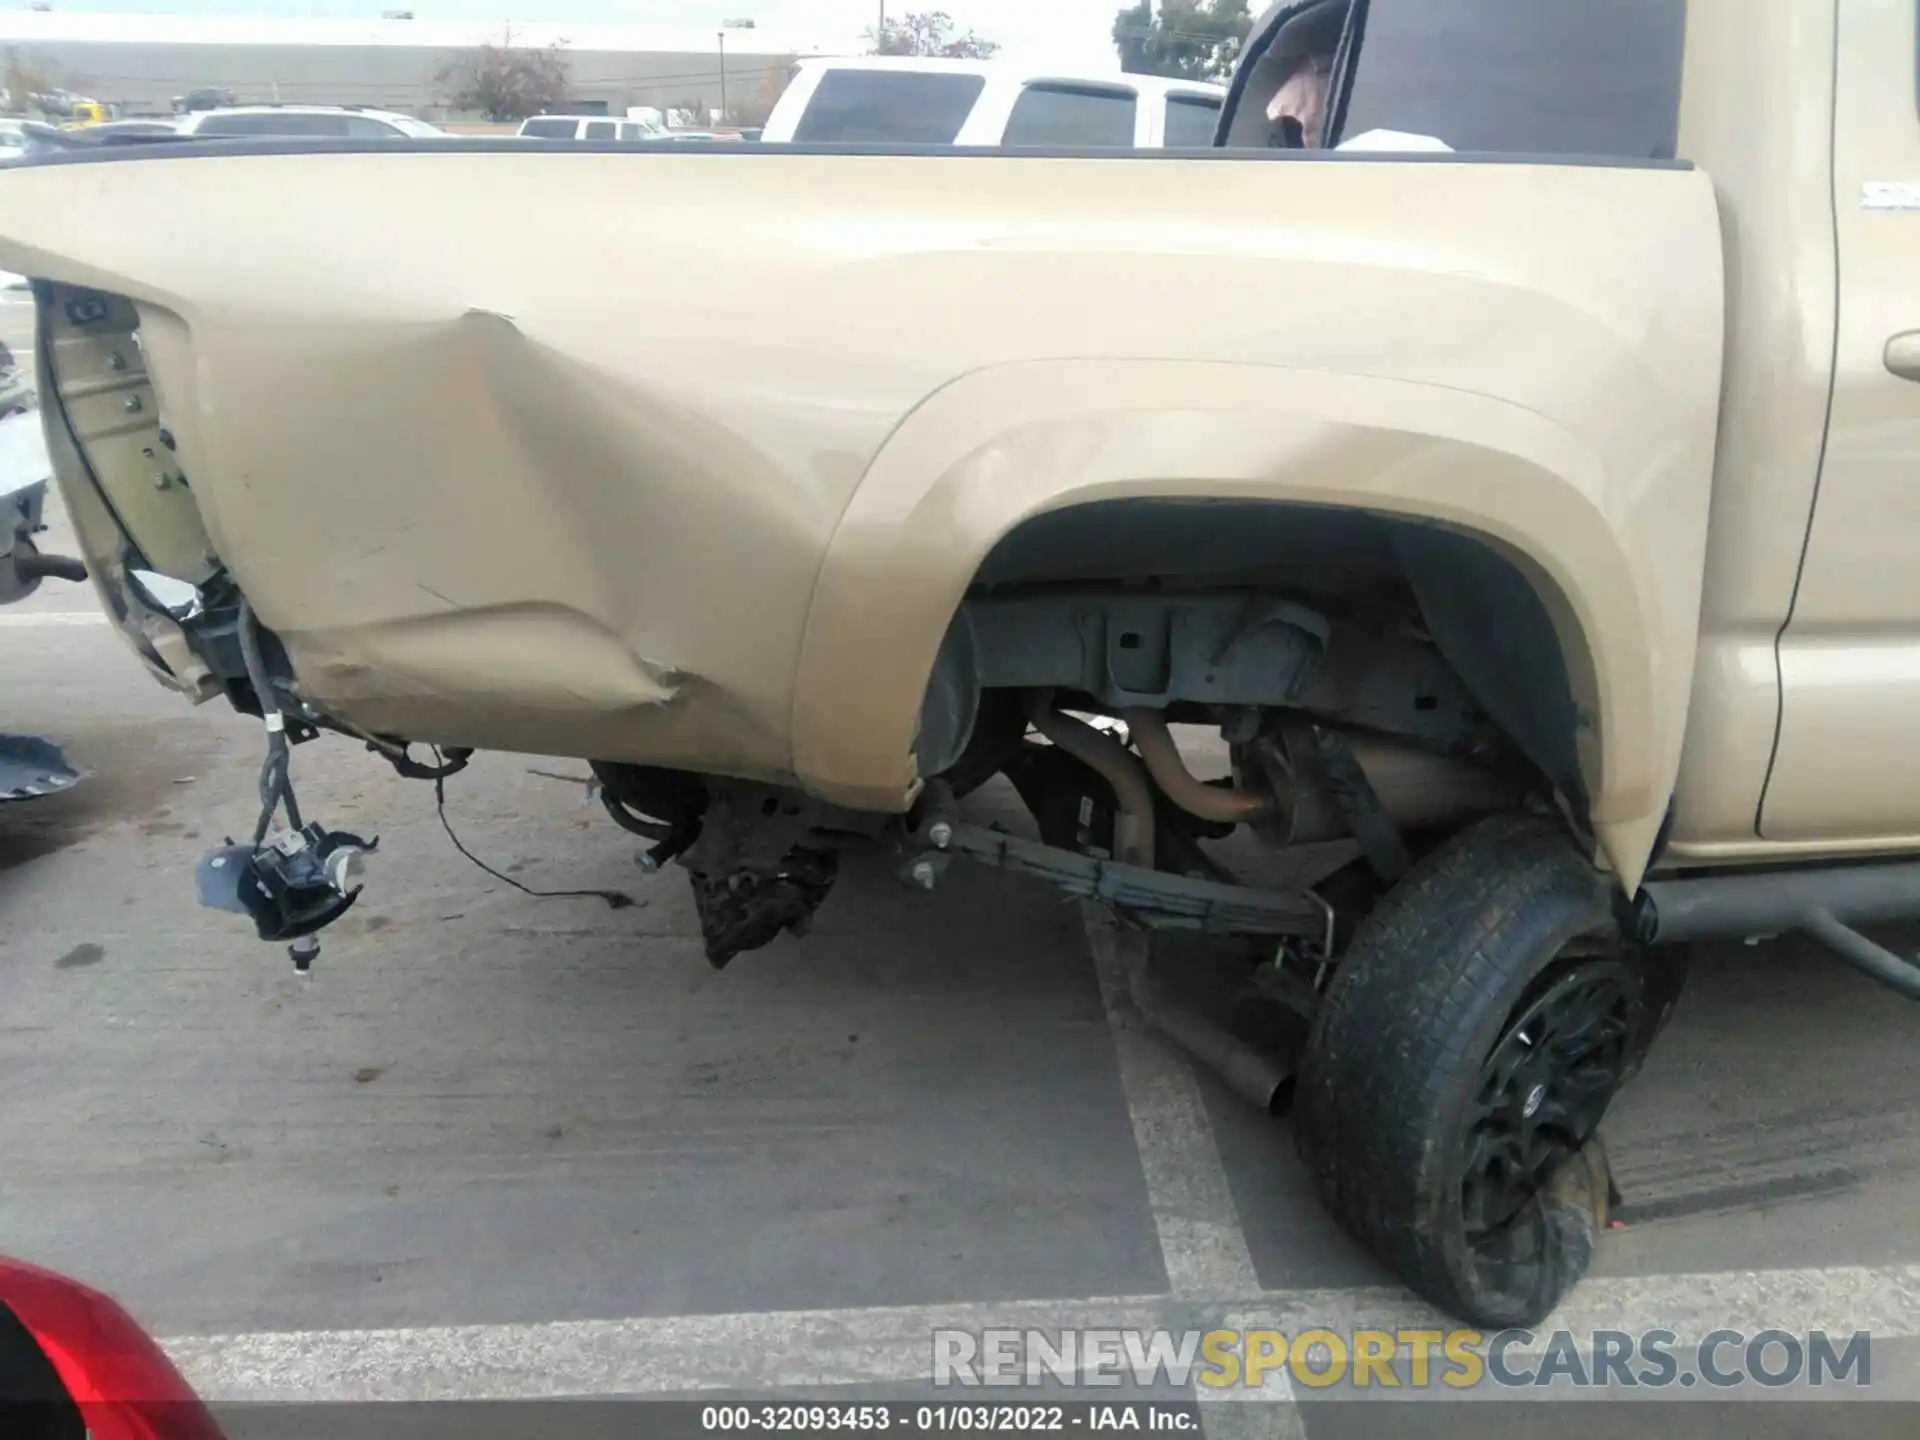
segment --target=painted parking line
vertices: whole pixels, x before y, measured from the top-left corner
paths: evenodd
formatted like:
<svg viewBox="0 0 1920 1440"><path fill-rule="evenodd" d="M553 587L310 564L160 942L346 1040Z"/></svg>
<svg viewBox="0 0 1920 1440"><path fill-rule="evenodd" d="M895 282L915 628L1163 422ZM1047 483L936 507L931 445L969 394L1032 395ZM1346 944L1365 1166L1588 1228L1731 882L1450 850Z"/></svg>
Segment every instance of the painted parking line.
<svg viewBox="0 0 1920 1440"><path fill-rule="evenodd" d="M1249 1295L1259 1293L1259 1282L1199 1087L1188 1061L1152 1029L1132 1004L1123 946L1143 939L1138 933L1123 935L1099 906L1086 905L1082 914L1118 1059L1118 1069L1172 1294L1196 1296Z"/></svg>
<svg viewBox="0 0 1920 1440"><path fill-rule="evenodd" d="M1114 1044L1120 1078L1171 1291L1175 1297L1250 1296L1259 1292L1259 1281L1202 1096L1189 1061L1147 1023L1131 1002L1125 945L1148 943L1140 932L1122 932L1105 908L1090 903L1082 905L1082 917ZM1284 1370L1264 1375L1260 1389L1234 1393L1234 1399L1262 1402L1258 1411L1230 1404L1208 1404L1201 1413L1206 1440L1304 1440L1305 1430Z"/></svg>
<svg viewBox="0 0 1920 1440"><path fill-rule="evenodd" d="M107 615L98 611L75 612L61 611L22 612L12 611L0 611L0 628L32 629L71 626L104 626L109 623Z"/></svg>
<svg viewBox="0 0 1920 1440"><path fill-rule="evenodd" d="M1297 1335L1307 1330L1449 1330L1451 1322L1406 1291L1391 1287L1260 1291L1206 1118L1185 1062L1130 1016L1116 953L1096 940L1094 949L1171 1289L1165 1295L573 1321L178 1337L162 1343L189 1380L213 1402L467 1401L774 1392L849 1386L896 1387L923 1394L932 1375L935 1332L1266 1329ZM1920 1264L1588 1279L1537 1334L1664 1330L1694 1342L1716 1330L1868 1333L1887 1341L1920 1336ZM1302 1435L1299 1411L1220 1403L1202 1410L1209 1438ZM1287 1401L1292 1392L1275 1388L1241 1398Z"/></svg>
<svg viewBox="0 0 1920 1440"><path fill-rule="evenodd" d="M756 1313L511 1324L175 1337L161 1343L194 1387L211 1401L424 1401L646 1396L864 1385L926 1386L932 1370L934 1330L1018 1330L1271 1328L1285 1332L1455 1328L1407 1292L1384 1288L1286 1291L1202 1301L1172 1296ZM1588 1280L1549 1322L1534 1328L1542 1343L1552 1329L1670 1330L1689 1343L1717 1330L1868 1331L1879 1341L1920 1337L1920 1265L1741 1272Z"/></svg>

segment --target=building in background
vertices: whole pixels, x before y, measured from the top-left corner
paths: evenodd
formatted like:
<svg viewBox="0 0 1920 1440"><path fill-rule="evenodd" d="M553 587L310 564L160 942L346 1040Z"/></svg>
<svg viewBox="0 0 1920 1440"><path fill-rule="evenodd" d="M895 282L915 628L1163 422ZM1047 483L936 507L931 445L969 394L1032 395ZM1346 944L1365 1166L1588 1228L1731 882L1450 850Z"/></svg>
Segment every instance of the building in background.
<svg viewBox="0 0 1920 1440"><path fill-rule="evenodd" d="M796 56L858 52L860 41L825 47L749 26L718 31L629 25L454 23L404 18L336 20L219 16L111 15L16 10L0 12L0 81L10 92L65 91L99 100L128 115L169 113L174 97L203 89L230 90L239 103L358 105L392 109L431 118L448 117L438 76L461 53L487 43L534 47L561 45L571 77L570 110L621 115L632 106L710 114L726 106L745 123L772 104Z"/></svg>

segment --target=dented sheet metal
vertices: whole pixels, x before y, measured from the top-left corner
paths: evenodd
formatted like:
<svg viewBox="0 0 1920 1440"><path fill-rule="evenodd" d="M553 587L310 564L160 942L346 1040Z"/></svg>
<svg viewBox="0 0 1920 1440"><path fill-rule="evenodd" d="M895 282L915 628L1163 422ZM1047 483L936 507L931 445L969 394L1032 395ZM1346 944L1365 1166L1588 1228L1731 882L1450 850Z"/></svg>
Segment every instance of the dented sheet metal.
<svg viewBox="0 0 1920 1440"><path fill-rule="evenodd" d="M902 809L917 791L915 736L935 657L984 555L1040 512L1128 496L1342 504L1476 528L1554 585L1578 676L1594 678L1593 809L1601 829L1643 855L1672 789L1692 672L1718 387L1720 230L1709 180L1681 172L1515 165L1190 163L1101 158L646 154L388 146L358 153L155 152L12 168L0 176L0 265L81 292L126 297L138 315L139 361L210 549L284 645L305 696L349 723L425 741L644 763L802 786L848 809ZM74 507L90 563L114 557L97 508ZM77 458L54 446L63 489L87 485ZM122 493L177 498L130 472ZM129 225L147 214L190 215L192 224Z"/></svg>

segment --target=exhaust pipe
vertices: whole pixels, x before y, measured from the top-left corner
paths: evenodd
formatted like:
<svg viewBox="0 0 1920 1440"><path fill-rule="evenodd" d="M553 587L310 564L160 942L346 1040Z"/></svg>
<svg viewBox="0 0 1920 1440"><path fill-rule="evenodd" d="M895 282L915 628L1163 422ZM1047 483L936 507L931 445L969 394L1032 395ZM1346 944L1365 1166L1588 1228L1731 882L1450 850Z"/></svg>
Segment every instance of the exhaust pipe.
<svg viewBox="0 0 1920 1440"><path fill-rule="evenodd" d="M1197 780L1185 766L1162 712L1139 708L1123 709L1121 716L1155 784L1177 807L1203 820L1219 823L1247 823L1274 813L1278 800L1248 791L1212 786Z"/></svg>
<svg viewBox="0 0 1920 1440"><path fill-rule="evenodd" d="M1052 708L1052 691L1040 693L1031 715L1033 727L1048 741L1089 766L1109 782L1116 796L1115 845L1118 860L1148 868L1154 865L1154 804L1152 790L1137 758L1111 737Z"/></svg>
<svg viewBox="0 0 1920 1440"><path fill-rule="evenodd" d="M1151 968L1151 938L1143 932L1102 924L1089 926L1090 934L1109 934L1126 971L1129 993L1135 1007L1157 1029L1219 1075L1237 1093L1265 1111L1271 1111L1289 1083L1289 1071L1221 1027L1166 995ZM1154 794L1141 761L1109 736L1052 709L1052 692L1043 692L1033 709L1032 724L1039 733L1104 776L1116 795L1115 847L1122 862L1151 868L1154 861Z"/></svg>
<svg viewBox="0 0 1920 1440"><path fill-rule="evenodd" d="M1156 787L1179 808L1207 822L1238 824L1272 820L1284 834L1284 844L1305 844L1348 838L1352 833L1352 820L1326 784L1306 782L1325 766L1321 759L1284 752L1279 766L1260 767L1272 793L1210 785L1197 779L1188 771L1162 712L1132 707L1120 713ZM1341 739L1387 817L1403 830L1459 825L1518 803L1521 793L1511 784L1466 761L1386 738L1344 734Z"/></svg>
<svg viewBox="0 0 1920 1440"><path fill-rule="evenodd" d="M1273 1114L1289 1089L1292 1081L1291 1067L1278 1063L1203 1016L1169 997L1152 968L1150 933L1129 927L1109 926L1110 942L1126 972L1129 996L1135 1008L1162 1033L1218 1075L1237 1094L1261 1110Z"/></svg>

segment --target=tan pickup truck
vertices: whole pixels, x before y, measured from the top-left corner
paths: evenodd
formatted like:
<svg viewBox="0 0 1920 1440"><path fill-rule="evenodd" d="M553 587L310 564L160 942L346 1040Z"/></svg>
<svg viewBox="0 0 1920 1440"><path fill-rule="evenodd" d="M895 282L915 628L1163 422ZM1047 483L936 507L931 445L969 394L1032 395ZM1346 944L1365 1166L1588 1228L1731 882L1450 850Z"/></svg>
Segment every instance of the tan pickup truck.
<svg viewBox="0 0 1920 1440"><path fill-rule="evenodd" d="M174 143L46 154L0 173L0 265L35 278L49 443L102 600L156 676L267 719L260 834L202 866L205 896L304 946L359 893L362 844L292 812L287 741L340 731L417 777L445 777L479 746L592 760L612 816L690 874L715 963L805 927L849 844L892 843L907 881L934 890L952 863L1004 864L1112 909L1148 1015L1260 1104L1277 1104L1288 1068L1170 997L1142 938L1176 925L1261 936L1255 984L1312 1019L1293 1090L1298 1145L1339 1217L1423 1296L1488 1325L1537 1319L1585 1269L1611 1190L1596 1129L1678 994L1682 939L1802 931L1909 996L1920 972L1851 927L1920 913L1920 157L1914 0L1311 0L1279 6L1255 27L1212 149L1149 152L431 142ZM1205 847L1245 827L1296 860L1286 887L1243 884ZM978 827L956 799L1004 771L1036 815L1038 839ZM1327 77L1324 130L1289 132L1277 94L1304 65ZM1233 774L1196 780L1175 736L1218 731Z"/></svg>

